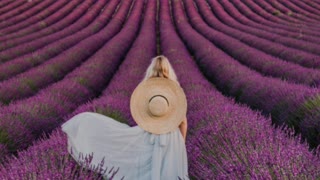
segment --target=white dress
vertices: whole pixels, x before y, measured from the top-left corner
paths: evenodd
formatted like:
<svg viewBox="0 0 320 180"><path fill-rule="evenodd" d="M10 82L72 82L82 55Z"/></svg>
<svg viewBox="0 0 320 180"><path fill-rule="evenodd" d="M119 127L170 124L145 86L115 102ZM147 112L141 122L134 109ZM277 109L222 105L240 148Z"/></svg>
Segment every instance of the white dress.
<svg viewBox="0 0 320 180"><path fill-rule="evenodd" d="M68 135L68 150L70 154L72 149L73 157L79 164L79 153L86 154L93 154L92 165L98 165L105 156L105 161L103 168L108 168L108 170L104 175L105 178L109 178L108 172L112 167L119 168L119 170L114 177L115 180L120 179L124 176L124 180L173 180L184 179L188 179L188 173L187 154L184 140L179 128L166 134L157 135L148 132L142 129L138 126L131 127L126 124L117 121L107 116L98 113L90 112L83 112L74 116L62 125L62 130Z"/></svg>

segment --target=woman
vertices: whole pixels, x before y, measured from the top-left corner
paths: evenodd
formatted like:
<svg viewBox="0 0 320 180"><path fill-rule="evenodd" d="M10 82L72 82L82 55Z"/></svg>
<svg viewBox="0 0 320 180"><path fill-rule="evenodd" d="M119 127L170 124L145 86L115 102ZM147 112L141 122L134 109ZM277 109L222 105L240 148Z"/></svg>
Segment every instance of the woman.
<svg viewBox="0 0 320 180"><path fill-rule="evenodd" d="M163 56L156 56L152 61L147 70L144 78L136 88L132 94L130 102L130 109L133 119L137 122L137 126L131 127L126 124L117 121L107 116L92 112L84 112L76 115L62 125L62 129L68 136L68 151L79 164L84 161L78 156L82 155L94 154L90 165L97 166L104 160L103 168L119 167L119 171L115 174L114 179L123 179L154 180L188 179L188 171L187 156L185 144L187 130L186 105L186 99L183 91L180 86L174 71L167 58ZM103 176L108 179L111 175L106 172Z"/></svg>

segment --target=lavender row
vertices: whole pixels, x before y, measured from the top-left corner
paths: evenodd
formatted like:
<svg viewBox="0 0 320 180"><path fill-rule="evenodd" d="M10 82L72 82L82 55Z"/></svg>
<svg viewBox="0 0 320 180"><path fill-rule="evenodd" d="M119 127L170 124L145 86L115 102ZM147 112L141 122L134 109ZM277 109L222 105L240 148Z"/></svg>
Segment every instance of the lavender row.
<svg viewBox="0 0 320 180"><path fill-rule="evenodd" d="M281 6L289 10L291 10L295 13L300 14L301 17L307 17L303 19L306 19L307 21L307 18L311 19L315 21L315 22L319 22L320 20L320 16L315 14L313 10L315 9L313 9L306 5L302 2L298 1L292 1L294 2L288 1L289 2L284 2L280 0L278 3L282 5ZM269 3L271 3L270 1ZM313 14L312 12L313 11Z"/></svg>
<svg viewBox="0 0 320 180"><path fill-rule="evenodd" d="M42 47L60 39L66 36L71 35L76 32L80 30L85 26L90 23L94 17L98 13L86 13L86 15L80 18L78 17L85 13L88 8L92 5L93 1L87 1L80 5L74 10L60 21L55 24L44 29L40 31L29 34L25 36L4 41L0 44L0 48L2 52L0 54L0 62L5 62L29 52L33 52ZM98 8L101 8L103 1L100 1ZM90 21L85 21L87 16ZM94 10L98 11L95 6ZM80 21L75 22L77 19ZM82 26L77 25L81 24ZM57 30L63 29L60 31ZM55 31L59 32L54 33Z"/></svg>
<svg viewBox="0 0 320 180"><path fill-rule="evenodd" d="M6 161L6 163L0 164L0 178L3 179L13 180L22 178L29 179L75 179L98 180L103 180L103 178L98 172L102 173L106 172L99 167L92 167L91 162L92 158L84 157L78 159L82 159L86 162L80 166L74 160L68 153L67 148L67 139L66 134L61 131L54 131L48 140L41 138L41 140L34 142L32 147L25 151L18 152L19 160L13 157ZM116 175L116 169L109 168L105 171L112 175ZM90 172L89 167L96 170ZM1 144L0 149L1 151ZM18 169L15 168L22 168Z"/></svg>
<svg viewBox="0 0 320 180"><path fill-rule="evenodd" d="M26 147L34 140L38 138L43 133L49 133L61 123L62 117L68 114L81 104L99 95L109 81L116 70L131 44L139 27L139 19L141 15L141 10L143 6L143 2L137 2L134 7L127 22L119 33L80 67L73 71L61 81L50 86L38 93L37 95L27 99L13 103L6 107L1 109L0 132L8 135L0 138L1 144L6 145L10 153ZM119 9L118 13L128 12L131 1L121 2L124 7ZM10 127L10 123L16 123L15 128Z"/></svg>
<svg viewBox="0 0 320 180"><path fill-rule="evenodd" d="M250 16L254 21L259 22L265 23L273 27L277 27L281 28L282 27L286 27L289 29L295 29L297 30L301 28L306 30L308 32L314 34L320 34L317 31L317 26L316 28L314 23L312 23L306 24L306 22L302 24L291 22L289 22L278 17L274 15L270 14L262 8L256 4L250 1L247 1L247 0L240 3L235 3L237 2L233 1L235 6L237 6L240 4L242 4L250 9L254 14L254 16ZM291 26L297 26L300 28L291 28Z"/></svg>
<svg viewBox="0 0 320 180"><path fill-rule="evenodd" d="M209 3L211 8L212 8L214 13L220 18L221 18L223 22L235 28L245 32L250 33L256 36L266 39L274 41L276 43L282 44L286 46L291 47L298 49L316 54L320 54L320 48L319 44L304 41L291 38L282 36L275 34L266 32L262 32L260 28L260 30L255 30L251 28L248 28L248 26L238 26L238 24L233 22L228 21L233 18L231 18L230 16L221 9L221 5L216 2L218 1L208 0ZM223 6L227 6L227 1L222 1L223 5ZM303 44L303 46L300 45Z"/></svg>
<svg viewBox="0 0 320 180"><path fill-rule="evenodd" d="M50 44L44 47L33 52L17 58L11 60L7 62L0 65L0 81L5 80L31 68L36 66L45 61L51 58L65 50L71 47L77 43L102 29L105 24L108 23L114 10L119 2L119 0L113 0L107 5L108 11L104 11L100 13L99 17L96 17L99 11L104 5L103 1L100 1L93 6L79 21L79 22L74 24L62 31L43 38L39 39L18 47L22 48L25 47L36 46L36 44L44 43L48 43L51 38L49 37L58 38L61 36L68 36ZM69 36L68 35L70 32L77 31L77 28L84 26L91 22L90 26L84 27L74 34Z"/></svg>
<svg viewBox="0 0 320 180"><path fill-rule="evenodd" d="M312 12L312 13L317 15L320 16L320 10L319 12L320 4L315 3L317 2L310 1L306 0L308 1L302 0L304 1L300 1L302 2L306 5L305 6L311 7L307 9L309 10L308 11ZM293 2L296 3L296 1Z"/></svg>
<svg viewBox="0 0 320 180"><path fill-rule="evenodd" d="M217 30L226 34L227 35L237 39L249 45L250 46L265 52L269 54L280 58L287 61L296 63L306 67L316 68L320 68L320 62L316 60L320 58L320 56L315 55L295 49L287 47L283 45L275 43L269 40L261 38L228 26L219 21L217 17L213 14L208 5L202 1L196 1L197 7L199 8L199 12L211 28ZM219 8L216 5L215 8Z"/></svg>
<svg viewBox="0 0 320 180"><path fill-rule="evenodd" d="M264 9L268 8L270 10L269 13L271 12L278 13L279 16L276 16L285 20L286 20L303 24L303 22L313 23L315 27L319 27L316 23L318 22L317 19L319 17L315 16L311 15L311 14L304 10L299 9L297 12L295 8L298 6L292 7L288 6L288 7L285 6L279 2L272 2L268 1L270 2L258 2L258 5L264 8ZM288 15L284 17L282 15Z"/></svg>
<svg viewBox="0 0 320 180"><path fill-rule="evenodd" d="M100 113L113 117L118 120L125 120L122 115L123 114L128 114L128 106L130 95L143 76L142 76L149 63L149 61L156 53L156 33L155 29L156 7L156 1L151 0L146 6L146 11L144 16L143 23L138 36L129 51L119 69L114 75L108 86L100 97L84 105L78 107L72 114L77 114L74 112L91 111L96 110ZM10 158L9 162L3 163L3 165L0 169L0 177L5 179L9 177L19 177L24 176L32 172L38 172L37 177L48 177L45 175L57 173L63 176L64 175L69 176L70 171L61 171L69 168L73 170L76 163L67 152L67 138L66 134L62 132L59 126L50 136L47 140L40 139L31 147L26 150L27 151L18 152L18 158ZM47 156L52 157L57 163L50 168L46 168L50 162L45 160ZM115 109L111 107L125 107L126 111L127 112L123 113L122 109ZM31 162L38 162L28 168L23 168ZM77 172L76 174L83 177L83 172ZM121 117L115 115L120 113ZM50 151L44 150L46 149L50 149ZM18 173L17 169L21 169Z"/></svg>
<svg viewBox="0 0 320 180"><path fill-rule="evenodd" d="M312 1L313 5L315 5L320 6L320 2L318 1ZM302 0L305 2L307 0Z"/></svg>
<svg viewBox="0 0 320 180"><path fill-rule="evenodd" d="M14 39L0 43L0 47L3 49L16 45L16 46L6 50L3 50L0 55L0 62L5 62L10 60L14 58L30 52L33 52L42 47L60 39L67 37L81 30L89 24L97 15L99 11L104 5L106 1L100 1L92 6L90 13L85 11L92 5L93 1L84 1L86 2L80 5L66 17L61 21L50 27L44 29L39 32L32 33L26 36L20 38ZM62 28L62 30L55 33L53 32ZM52 51L58 48L51 47ZM25 43L21 43L25 41L29 41ZM45 36L44 35L49 33L49 35ZM42 38L34 39L38 37ZM107 17L106 21L109 19ZM78 17L82 15L82 17ZM99 25L96 29L98 29ZM91 28L91 32L93 28ZM78 20L75 22L73 21ZM68 45L65 46L68 47Z"/></svg>
<svg viewBox="0 0 320 180"><path fill-rule="evenodd" d="M6 49L11 48L15 46L20 45L27 42L33 41L38 38L45 36L47 36L55 32L60 33L68 31L66 30L70 31L70 35L71 34L76 31L75 30L76 25L71 25L74 23L79 24L78 19L82 16L89 6L90 2L91 1L86 1L73 10L73 11L61 20L50 26L39 31L20 37L15 38L1 42L0 45L0 51L2 51ZM15 51L15 56L21 55L25 51L19 52L21 51ZM77 30L81 29L83 25L77 25L79 26ZM86 22L81 24L89 24L90 21ZM5 52L1 52L2 55ZM7 57L8 60L11 57ZM69 27L71 26L75 28L73 28ZM90 18L87 19L90 20ZM80 8L83 7L85 8ZM46 12L48 11L43 11Z"/></svg>
<svg viewBox="0 0 320 180"><path fill-rule="evenodd" d="M288 16L295 20L300 21L298 22L308 21L312 23L317 23L317 17L312 15L310 17L310 13L305 13L307 12L303 10L299 12L289 7L284 6L284 5L279 2L272 2L268 1L270 2L259 2L259 5L265 9L270 12L274 12L278 13L280 18L285 19L289 18L288 17ZM282 15L288 15L284 17Z"/></svg>
<svg viewBox="0 0 320 180"><path fill-rule="evenodd" d="M319 96L319 90L316 88L309 88L305 86L287 83L278 79L262 76L258 73L251 70L226 54L192 29L183 13L181 9L175 10L175 22L177 22L177 28L183 40L195 57L202 70L210 81L212 81L220 90L229 95L234 96L237 101L248 104L253 108L262 110L266 114L271 114L273 122L278 125L281 125L285 123L296 130L296 132L301 133L303 137L307 139L311 146L316 147L320 142L317 133L311 134L303 133L305 130L304 120L313 115L309 113L310 109L304 104L314 102L313 97ZM315 131L320 124L319 125L310 127L310 130ZM315 123L320 121L318 119L312 119L311 122ZM310 107L314 108L314 105Z"/></svg>
<svg viewBox="0 0 320 180"><path fill-rule="evenodd" d="M317 4L312 1L307 1L307 2L303 0L301 1L291 0L291 3L293 3L297 6L304 10L304 11L310 15L312 14L312 16L317 16L319 19L320 15L320 10L318 9L316 9L320 7L319 4Z"/></svg>
<svg viewBox="0 0 320 180"><path fill-rule="evenodd" d="M284 11L281 13L287 13L289 15L298 19L312 20L314 21L318 18L317 15L309 13L313 10L312 8L310 9L310 7L302 2L301 3L302 7L303 5L305 9L301 9L297 11L289 7L287 7L279 2L273 2L267 1L268 4L273 7L282 11ZM308 11L308 10L312 10L309 12ZM300 11L301 13L297 12ZM297 4L296 1L295 4Z"/></svg>
<svg viewBox="0 0 320 180"><path fill-rule="evenodd" d="M312 31L310 33L309 29L302 29L301 26L306 26L304 25L300 25L298 24L289 26L278 23L272 22L267 20L255 13L255 12L242 2L236 3L237 2L230 3L232 2L223 2L223 1L219 3L223 5L223 6L233 18L234 19L244 24L244 25L248 25L256 28L262 30L260 29L266 30L270 33L276 32L283 36L285 36L293 37L298 40L302 39L306 41L312 41L312 38L316 38L320 39L315 35L319 35L318 34ZM250 15L245 14L250 12ZM301 36L302 32L304 36ZM286 36L286 31L288 33Z"/></svg>
<svg viewBox="0 0 320 180"><path fill-rule="evenodd" d="M36 32L45 28L55 23L56 23L57 20L61 19L69 13L79 4L78 0L74 1L72 1L65 6L63 7L47 18L43 20L36 23L30 25L24 28L19 28L19 24L17 24L17 26L8 27L5 32L2 32L2 30L0 30L1 33L6 35L0 37L0 41L3 41L13 39L19 37L20 37Z"/></svg>
<svg viewBox="0 0 320 180"><path fill-rule="evenodd" d="M274 179L297 178L308 177L308 179L314 179L320 176L317 170L320 166L319 159L310 152L309 153L307 144L299 144L299 138L289 138L281 131L271 126L271 119L263 117L260 113L253 111L246 106L235 104L234 100L225 97L220 93L204 78L181 41L175 31L173 26L170 22L168 0L161 4L160 24L163 53L170 59L174 60L173 66L174 66L187 95L188 101L188 125L187 148L189 160L188 161L191 178L196 179ZM181 7L181 1L171 1L175 15L174 17L176 24L183 23ZM192 33L186 37L193 37ZM298 169L295 167L303 167Z"/></svg>
<svg viewBox="0 0 320 180"><path fill-rule="evenodd" d="M15 8L24 3L26 2L20 1L11 1L5 5L4 6L0 8L0 15L5 13L9 11L11 10L9 9ZM1 1L1 3L5 3L6 1L10 1L8 0L3 0L5 1ZM14 6L16 7L13 7Z"/></svg>
<svg viewBox="0 0 320 180"><path fill-rule="evenodd" d="M310 35L312 37L315 35L313 31L311 32L310 33L308 29L302 29L301 26L303 25L295 25L294 28L292 24L290 27L283 25L279 23L273 23L261 17L254 12L242 2L236 3L235 1L234 3L228 2L220 2L226 9L231 16L238 21L246 25L251 25L249 26L255 27L259 29L265 29L269 31L270 33L275 32L280 33L284 36L288 36L289 35L296 38L297 39L301 39L301 38L306 40L310 39ZM302 33L307 36L306 38L302 37L300 37ZM286 32L290 33L287 35L284 33Z"/></svg>
<svg viewBox="0 0 320 180"><path fill-rule="evenodd" d="M246 1L248 7L249 6L256 7L257 11L263 9L263 14L267 15L268 17L271 16L276 20L275 22L291 23L296 24L306 25L306 24L314 29L320 26L314 23L318 22L314 19L309 17L298 15L295 12L292 8L292 7L287 6L287 7L284 6L280 3L275 3L270 5L268 2L258 2ZM285 12L289 12L289 13L282 16L281 17L282 10L285 10ZM277 4L276 5L276 6L273 5Z"/></svg>
<svg viewBox="0 0 320 180"><path fill-rule="evenodd" d="M96 111L96 112L112 116L116 116L113 118L123 121L127 120L127 121L131 126L136 125L130 114L129 104L130 102L130 97L132 93L135 88L141 81L144 77L146 69L150 63L151 58L156 55L156 0L150 0L147 4L142 26L138 36L132 47L126 56L126 58L112 78L112 79L107 88L103 91L101 96L93 101L89 103L79 107L72 113L65 117L65 121L69 119L73 116L79 113L89 111ZM116 112L113 113L113 110L120 110L120 114ZM118 118L117 114L121 115Z"/></svg>
<svg viewBox="0 0 320 180"><path fill-rule="evenodd" d="M3 21L9 18L17 15L24 11L26 11L33 6L34 6L43 1L40 0L35 0L29 3L26 1L21 1L6 8L1 11L0 12L0 13L4 13L0 15L0 21Z"/></svg>
<svg viewBox="0 0 320 180"><path fill-rule="evenodd" d="M62 5L61 3L56 3L56 1L44 1L44 2L37 4L39 5L34 6L26 11L16 16L9 18L5 21L4 22L0 22L0 26L1 32L6 33L6 31L5 29L10 26L20 24L25 24L25 26L29 25L40 20L42 20L36 18L38 14L43 14L45 13L41 12L44 8L45 9L51 10L52 8L56 8L55 10L51 12L51 13L55 11L64 4L66 3L66 1L62 1Z"/></svg>
<svg viewBox="0 0 320 180"><path fill-rule="evenodd" d="M319 43L320 42L319 38L315 38L315 36L305 34L305 32L301 30L297 31L298 30L290 31L286 30L288 29L278 28L274 28L270 26L262 24L256 22L251 20L250 17L245 16L236 9L237 8L230 4L232 3L226 3L225 1L224 6L226 12L220 12L230 16L226 13L228 12L233 18L228 18L229 21L232 21L232 23L238 26L242 26L245 27L245 25L256 30L258 30L266 32L275 33L283 36L290 37L297 39L302 40L309 42ZM220 4L217 6L221 6ZM223 17L226 18L228 17ZM302 35L303 32L303 37Z"/></svg>
<svg viewBox="0 0 320 180"><path fill-rule="evenodd" d="M121 29L121 25L125 18L126 14L126 9L124 9L114 17L112 22L106 26L100 31L92 36L90 36L80 42L74 46L62 52L56 56L50 59L38 66L7 80L0 83L0 101L4 103L4 104L8 104L12 101L27 97L33 95L43 88L50 84L59 80L64 77L67 73L78 66L88 58L100 48L104 45L103 44L113 37ZM77 36L72 38L74 43L78 42ZM58 43L55 43L56 47L60 47Z"/></svg>
<svg viewBox="0 0 320 180"><path fill-rule="evenodd" d="M15 1L8 0L4 0L0 2L0 10L4 7L9 5L11 3Z"/></svg>
<svg viewBox="0 0 320 180"><path fill-rule="evenodd" d="M305 68L295 64L288 62L282 60L269 55L245 44L236 39L228 36L220 32L210 28L201 18L201 16L197 13L192 1L185 1L187 12L189 19L196 30L208 39L225 52L243 64L265 75L276 77L286 80L290 82L304 84L308 86L316 86L320 85L320 71L312 69Z"/></svg>
<svg viewBox="0 0 320 180"><path fill-rule="evenodd" d="M269 23L273 23L274 25L281 24L289 24L285 26L294 26L299 27L298 29L302 27L303 28L307 26L309 28L305 28L308 32L317 34L318 37L319 35L318 30L319 26L316 22L316 20L313 20L313 22L309 22L313 19L307 18L304 19L306 20L300 20L296 18L289 16L281 16L279 15L279 11L274 12L276 13L271 13L261 8L262 5L260 4L264 4L268 5L268 3L254 2L253 2L249 0L245 0L243 3L248 7L255 13L260 17L267 20ZM278 10L278 9L271 6L274 10Z"/></svg>

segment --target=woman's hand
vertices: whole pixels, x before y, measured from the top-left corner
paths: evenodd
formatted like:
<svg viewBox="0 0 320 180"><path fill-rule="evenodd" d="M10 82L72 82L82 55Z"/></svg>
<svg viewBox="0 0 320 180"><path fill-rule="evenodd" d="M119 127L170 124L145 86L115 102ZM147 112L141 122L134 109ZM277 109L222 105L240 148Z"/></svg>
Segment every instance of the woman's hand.
<svg viewBox="0 0 320 180"><path fill-rule="evenodd" d="M185 118L181 123L179 126L180 131L183 137L185 142L186 142L187 127L187 119L185 116Z"/></svg>

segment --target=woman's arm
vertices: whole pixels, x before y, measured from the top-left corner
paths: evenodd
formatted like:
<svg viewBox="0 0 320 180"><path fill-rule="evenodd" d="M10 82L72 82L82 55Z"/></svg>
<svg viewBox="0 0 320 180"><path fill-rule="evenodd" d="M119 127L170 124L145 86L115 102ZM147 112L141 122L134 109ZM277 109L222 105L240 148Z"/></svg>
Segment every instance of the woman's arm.
<svg viewBox="0 0 320 180"><path fill-rule="evenodd" d="M181 123L179 126L179 128L184 139L186 141L187 127L187 118L185 118Z"/></svg>

